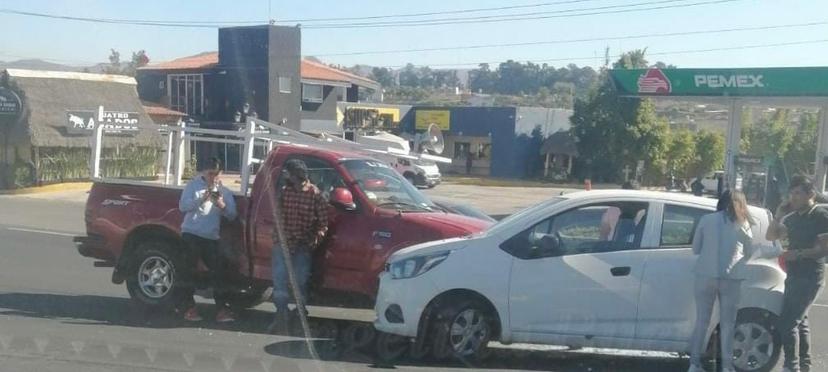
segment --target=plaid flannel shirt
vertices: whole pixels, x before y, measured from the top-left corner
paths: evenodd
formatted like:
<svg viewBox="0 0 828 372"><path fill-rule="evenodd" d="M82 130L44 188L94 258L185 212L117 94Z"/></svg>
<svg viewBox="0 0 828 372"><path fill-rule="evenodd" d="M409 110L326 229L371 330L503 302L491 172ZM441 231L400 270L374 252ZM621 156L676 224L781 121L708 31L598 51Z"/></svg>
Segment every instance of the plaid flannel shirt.
<svg viewBox="0 0 828 372"><path fill-rule="evenodd" d="M281 189L280 206L283 231L290 252L294 253L297 249L314 249L319 242L319 237L327 231L327 216L328 212L327 203L318 188L308 181L299 192L292 186L286 186ZM278 237L274 237L274 241L278 241Z"/></svg>

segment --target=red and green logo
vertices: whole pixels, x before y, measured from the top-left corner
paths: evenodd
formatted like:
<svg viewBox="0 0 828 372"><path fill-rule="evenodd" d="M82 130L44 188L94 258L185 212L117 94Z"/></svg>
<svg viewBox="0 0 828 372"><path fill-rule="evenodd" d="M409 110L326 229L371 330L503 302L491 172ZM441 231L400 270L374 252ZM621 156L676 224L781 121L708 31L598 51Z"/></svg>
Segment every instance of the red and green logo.
<svg viewBox="0 0 828 372"><path fill-rule="evenodd" d="M664 73L659 69L649 69L638 78L638 93L641 94L667 95L672 92L672 87L670 81Z"/></svg>

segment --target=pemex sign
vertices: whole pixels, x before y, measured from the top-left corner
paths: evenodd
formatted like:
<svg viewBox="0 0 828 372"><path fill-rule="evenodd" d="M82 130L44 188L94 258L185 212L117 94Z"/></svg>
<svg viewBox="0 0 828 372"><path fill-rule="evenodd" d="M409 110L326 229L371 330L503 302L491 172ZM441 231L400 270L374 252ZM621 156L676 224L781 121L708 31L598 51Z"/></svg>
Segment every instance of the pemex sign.
<svg viewBox="0 0 828 372"><path fill-rule="evenodd" d="M721 96L744 97L828 97L828 67L805 67L801 68L747 68L725 69L656 69L610 70L610 75L621 95L632 96Z"/></svg>

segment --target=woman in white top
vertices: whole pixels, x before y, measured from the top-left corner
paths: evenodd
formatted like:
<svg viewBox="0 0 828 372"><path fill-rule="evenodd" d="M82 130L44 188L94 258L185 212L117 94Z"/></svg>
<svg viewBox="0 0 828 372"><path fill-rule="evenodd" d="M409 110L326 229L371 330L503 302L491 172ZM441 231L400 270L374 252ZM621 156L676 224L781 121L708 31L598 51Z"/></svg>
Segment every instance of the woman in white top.
<svg viewBox="0 0 828 372"><path fill-rule="evenodd" d="M691 341L691 364L688 372L702 372L701 358L712 311L718 297L720 312L720 339L723 372L735 371L733 367L733 345L737 308L740 298L741 283L745 278L744 267L752 252L752 240L751 223L745 196L740 192L725 192L721 197L717 212L702 217L695 232L693 243L693 251L698 257L694 271L696 277L695 284L695 298L697 309L696 323Z"/></svg>

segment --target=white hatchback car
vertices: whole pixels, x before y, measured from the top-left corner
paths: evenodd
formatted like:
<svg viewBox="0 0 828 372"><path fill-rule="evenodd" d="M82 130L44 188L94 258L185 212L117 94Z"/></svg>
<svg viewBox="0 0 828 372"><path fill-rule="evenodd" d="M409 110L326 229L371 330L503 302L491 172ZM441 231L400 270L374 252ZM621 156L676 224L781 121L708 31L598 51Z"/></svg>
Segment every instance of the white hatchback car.
<svg viewBox="0 0 828 372"><path fill-rule="evenodd" d="M428 344L435 356L483 357L488 342L545 344L687 353L695 318L692 236L700 217L715 210L716 200L672 193L614 190L581 192L563 195L514 214L483 232L470 236L421 244L404 249L391 256L380 279L375 326L379 331L418 339L419 344ZM757 258L748 264L749 279L743 285L734 352L735 363L740 371L768 371L777 363L781 344L773 325L781 309L785 275L775 259ZM756 243L769 244L764 238L770 215L765 209L750 207ZM719 319L715 310L710 331L711 336Z"/></svg>

